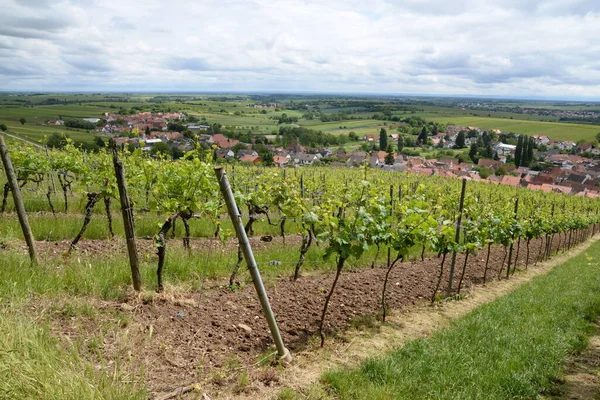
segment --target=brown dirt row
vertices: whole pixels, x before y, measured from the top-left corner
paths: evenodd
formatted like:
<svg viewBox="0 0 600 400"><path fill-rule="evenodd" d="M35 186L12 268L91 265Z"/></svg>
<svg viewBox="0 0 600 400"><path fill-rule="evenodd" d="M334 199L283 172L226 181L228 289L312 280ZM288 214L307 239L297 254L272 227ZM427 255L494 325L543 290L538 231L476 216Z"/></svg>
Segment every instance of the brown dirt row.
<svg viewBox="0 0 600 400"><path fill-rule="evenodd" d="M115 359L125 351L145 366L145 381L153 392L167 392L179 385L204 381L216 378L209 371L229 370L235 364L241 368L252 366L267 351L272 343L269 332L253 287L249 285L234 292L227 289L209 290L198 292L157 295L150 301L141 297L131 297L126 304L104 303L103 307L122 310L129 314L133 322L127 328L127 341L123 343L118 332L113 338L105 338L104 349L106 357ZM333 274L319 274L305 277L296 282L281 280L267 289L285 343L293 353L302 350L317 330L324 299L333 279ZM381 267L373 269L348 270L343 272L328 311L326 330L329 336L345 330L357 321L380 313L380 299L385 269ZM429 258L422 261L400 264L391 272L387 300L390 309L400 309L427 301L431 296L438 278L440 258ZM468 287L482 281L486 251L482 251L468 261L464 285ZM496 280L504 255L504 248L492 247L488 277ZM457 275L455 281L457 286L464 255L457 255ZM538 253L540 242L531 242L530 251L531 257ZM69 336L78 334L68 326L58 328ZM523 247L519 253L519 262L524 265L525 255ZM448 258L443 281L447 281L449 262Z"/></svg>
<svg viewBox="0 0 600 400"><path fill-rule="evenodd" d="M253 287L249 285L234 292L227 289L218 289L180 293L174 287L171 294L153 295L149 293L130 296L125 303L94 301L99 308L125 314L130 322L104 336L102 346L104 360L112 362L129 357L131 365L144 366L144 380L152 392L167 392L180 385L209 381L228 385L232 383L226 376L219 376L220 371L255 371L259 379L269 381L277 379L273 375L264 376L264 371L256 367L257 361L269 352L272 341ZM267 289L285 343L292 352L298 352L307 346L317 330L324 299L333 279L333 273L324 273L304 277L295 283L283 278ZM380 313L380 300L385 270L382 265L374 269L344 270L331 301L327 319L326 331L329 336L344 331L361 319L367 321ZM387 299L388 307L397 310L429 301L438 278L440 258L428 258L423 261L409 262L397 265L390 275ZM99 332L100 326L83 316L65 319L60 317L53 322L56 333L74 340L90 337ZM469 258L463 287L467 288L482 281L487 250ZM93 255L104 255L116 251L123 251L122 244L117 241L83 241L78 251ZM504 257L504 248L491 247L488 278L496 280ZM42 243L40 251L44 254L62 254L69 242ZM221 245L220 241L193 240L193 247L211 249ZM531 264L539 251L541 241L532 241L530 247ZM457 269L454 286L458 284L464 256L459 253L456 263ZM519 264L525 264L525 247L523 242L519 255ZM450 257L446 261L443 282L447 281ZM153 241L141 241L142 246L149 246L147 250L153 249ZM253 237L254 246L270 245ZM232 240L228 246L236 247Z"/></svg>

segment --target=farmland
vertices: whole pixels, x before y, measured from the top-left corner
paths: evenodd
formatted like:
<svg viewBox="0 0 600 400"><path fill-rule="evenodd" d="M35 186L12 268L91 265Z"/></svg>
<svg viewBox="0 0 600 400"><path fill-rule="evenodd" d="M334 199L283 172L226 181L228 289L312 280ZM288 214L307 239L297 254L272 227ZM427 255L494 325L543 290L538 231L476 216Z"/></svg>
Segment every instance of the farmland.
<svg viewBox="0 0 600 400"><path fill-rule="evenodd" d="M374 118L383 110L391 110L389 115L399 119L418 116L435 122L493 129L529 135L542 134L557 140L583 140L592 141L600 130L599 125L558 122L558 117L503 111L495 111L493 107L534 107L539 110L561 110L561 105L542 102L492 102L489 110L473 110L460 108L460 100L441 100L422 98L396 98L352 97L317 95L312 96L272 95L226 95L190 94L172 95L138 94L29 94L25 95L0 95L0 123L5 123L13 133L37 142L43 142L44 138L58 131L63 131L75 140L91 143L97 134L79 129L67 130L63 127L43 125L46 120L64 118L98 118L107 112L115 113L120 110L180 111L205 120L209 123L217 123L236 131L269 134L276 133L280 126L277 120L283 113L299 120L295 125L331 134L348 134L352 131L361 137L367 134L377 134L380 127L393 123L384 119ZM564 104L565 111L596 110L593 104ZM334 116L341 112L347 113L341 119L322 123L318 113L328 116ZM249 107L264 101L280 105L276 108L255 108ZM312 119L305 118L306 111L315 114ZM27 122L23 125L18 121L24 117Z"/></svg>
<svg viewBox="0 0 600 400"><path fill-rule="evenodd" d="M4 279L0 282L1 326L11 334L0 345L0 352L17 355L1 361L3 369L25 364L0 390L11 397L37 397L43 392L61 398L51 383L57 379L66 382L63 391L83 397L144 398L182 386L214 396L251 395L276 383L283 372L247 268L235 269L243 262L213 167L201 148L176 162L153 158L141 151L83 153L72 145L47 153L9 142L9 148L19 179L39 258L30 263L9 192L5 192L0 223L0 266ZM364 167L359 169L314 168L281 170L241 166L225 168L235 195L286 346L294 354L306 351L319 354L340 343L349 328L385 325L386 315L417 303L439 305L450 299L460 299L468 288L492 280L511 280L519 269L529 268L596 235L600 222L596 200L458 180L383 172ZM115 156L122 160L133 210L141 286L134 290L135 280L131 273L114 167ZM58 357L61 348L69 348L68 359ZM33 380L41 383L34 388L26 384ZM579 330L565 332L566 336L576 336ZM330 380L336 391L344 390Z"/></svg>
<svg viewBox="0 0 600 400"><path fill-rule="evenodd" d="M480 117L443 117L434 116L427 118L437 122L468 126L477 126L486 129L499 129L504 132L511 132L529 135L545 135L555 139L576 141L583 140L594 140L596 135L600 132L600 126L578 124L551 122L496 118Z"/></svg>

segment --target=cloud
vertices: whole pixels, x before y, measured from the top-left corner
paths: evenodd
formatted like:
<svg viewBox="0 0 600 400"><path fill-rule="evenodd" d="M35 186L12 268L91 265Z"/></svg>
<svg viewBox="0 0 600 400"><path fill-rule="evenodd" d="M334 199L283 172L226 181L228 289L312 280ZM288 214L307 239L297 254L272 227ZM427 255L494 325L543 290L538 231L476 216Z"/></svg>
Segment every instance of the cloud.
<svg viewBox="0 0 600 400"><path fill-rule="evenodd" d="M188 57L190 58L182 57L176 57L171 59L166 62L166 66L170 69L177 71L181 70L196 71L208 71L213 70L206 61L200 58L196 57Z"/></svg>
<svg viewBox="0 0 600 400"><path fill-rule="evenodd" d="M283 90L447 94L578 96L585 94L600 98L597 32L600 25L600 3L594 0L455 0L375 0L367 3L357 0L310 1L306 0L207 0L200 2L181 0L166 3L156 0L123 2L119 0L74 1L8 0L0 19L0 86L9 90L131 90Z"/></svg>

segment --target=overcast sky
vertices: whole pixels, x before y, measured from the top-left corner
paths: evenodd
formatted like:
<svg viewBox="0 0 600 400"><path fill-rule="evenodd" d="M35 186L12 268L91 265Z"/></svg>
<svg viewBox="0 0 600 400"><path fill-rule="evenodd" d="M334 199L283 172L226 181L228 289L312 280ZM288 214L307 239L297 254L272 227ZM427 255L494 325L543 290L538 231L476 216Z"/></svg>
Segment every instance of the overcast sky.
<svg viewBox="0 0 600 400"><path fill-rule="evenodd" d="M600 98L600 0L496 0L409 0L405 1L325 0L306 1L282 0L144 0L80 0L74 1L0 0L0 90L191 91L281 91L360 92L409 94L453 94Z"/></svg>

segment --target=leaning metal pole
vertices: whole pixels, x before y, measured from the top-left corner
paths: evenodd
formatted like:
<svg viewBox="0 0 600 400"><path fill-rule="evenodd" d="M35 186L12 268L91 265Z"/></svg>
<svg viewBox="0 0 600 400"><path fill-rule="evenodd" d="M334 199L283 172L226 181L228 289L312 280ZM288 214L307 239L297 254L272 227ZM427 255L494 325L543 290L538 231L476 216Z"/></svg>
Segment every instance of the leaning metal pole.
<svg viewBox="0 0 600 400"><path fill-rule="evenodd" d="M227 205L228 211L238 239L239 245L242 250L266 319L280 358L287 363L293 361L289 350L285 347L267 296L248 238L244 229L243 222L225 172L222 167L215 167L215 172L219 183L220 189Z"/></svg>

